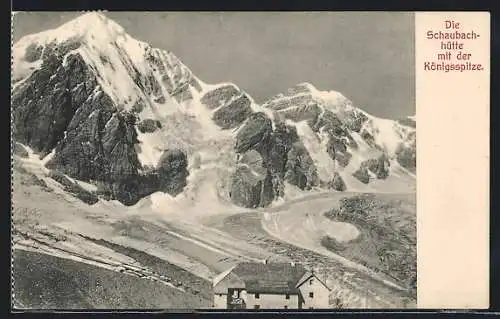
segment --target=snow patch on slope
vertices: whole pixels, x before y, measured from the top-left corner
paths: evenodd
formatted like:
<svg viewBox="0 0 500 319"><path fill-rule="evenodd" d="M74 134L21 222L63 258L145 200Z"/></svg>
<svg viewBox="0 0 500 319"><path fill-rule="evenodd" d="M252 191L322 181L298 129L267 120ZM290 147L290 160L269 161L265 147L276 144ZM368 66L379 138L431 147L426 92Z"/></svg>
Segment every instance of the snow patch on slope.
<svg viewBox="0 0 500 319"><path fill-rule="evenodd" d="M296 127L298 135L309 153L318 171L319 178L324 181L331 181L333 178L335 170L335 162L331 158L326 151L326 146L327 140L326 136L320 137L315 133L312 130L309 126L306 121L296 123L287 119L286 124Z"/></svg>
<svg viewBox="0 0 500 319"><path fill-rule="evenodd" d="M334 111L339 111L340 109L347 110L352 109L351 103L344 95L339 92L332 90L327 91L323 91L319 90L310 83L303 83L299 85L306 86L309 90L315 99L324 102L324 106L328 109Z"/></svg>
<svg viewBox="0 0 500 319"><path fill-rule="evenodd" d="M402 136L399 136L396 130L396 123L392 120L372 117L372 119L367 122L367 124L371 130L377 144L385 148L390 155L394 155L396 149L399 144L402 140Z"/></svg>
<svg viewBox="0 0 500 319"><path fill-rule="evenodd" d="M230 203L226 197L228 192L227 178L231 172L225 167L218 167L214 165L207 165L191 172L188 178L188 184L183 192L175 197L169 195L161 192L158 192L151 195L152 209L158 213L174 216L184 220L198 218L202 216L232 212L242 211L244 208L237 207Z"/></svg>
<svg viewBox="0 0 500 319"><path fill-rule="evenodd" d="M164 151L164 147L160 147L164 144L162 139L161 132L157 131L152 133L142 133L138 131L137 137L139 142L136 146L136 150L138 157L140 163L144 166L156 167L158 163L160 158Z"/></svg>

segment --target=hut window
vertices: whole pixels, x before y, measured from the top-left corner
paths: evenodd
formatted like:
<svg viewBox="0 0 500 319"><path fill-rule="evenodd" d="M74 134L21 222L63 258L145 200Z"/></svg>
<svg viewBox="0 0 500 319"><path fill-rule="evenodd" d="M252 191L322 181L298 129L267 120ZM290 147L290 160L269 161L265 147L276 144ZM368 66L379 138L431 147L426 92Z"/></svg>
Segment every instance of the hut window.
<svg viewBox="0 0 500 319"><path fill-rule="evenodd" d="M288 299L290 299L290 295L288 294L286 294L285 298Z"/></svg>
<svg viewBox="0 0 500 319"><path fill-rule="evenodd" d="M310 298L313 298L314 297L314 293L312 292L310 292L309 295Z"/></svg>
<svg viewBox="0 0 500 319"><path fill-rule="evenodd" d="M259 299L260 297L259 293L256 293L255 295L255 299Z"/></svg>

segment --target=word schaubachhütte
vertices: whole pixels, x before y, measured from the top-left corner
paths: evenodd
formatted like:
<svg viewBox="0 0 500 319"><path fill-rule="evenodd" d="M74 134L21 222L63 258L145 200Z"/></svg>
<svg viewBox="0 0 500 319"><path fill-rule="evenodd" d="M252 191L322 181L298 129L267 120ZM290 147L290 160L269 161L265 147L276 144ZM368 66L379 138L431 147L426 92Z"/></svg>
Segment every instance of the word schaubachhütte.
<svg viewBox="0 0 500 319"><path fill-rule="evenodd" d="M459 39L466 40L474 40L478 38L479 36L480 35L473 31L469 32L462 32L458 31L452 32L446 32L440 31L436 32L431 30L427 32L427 39L430 40L461 40Z"/></svg>

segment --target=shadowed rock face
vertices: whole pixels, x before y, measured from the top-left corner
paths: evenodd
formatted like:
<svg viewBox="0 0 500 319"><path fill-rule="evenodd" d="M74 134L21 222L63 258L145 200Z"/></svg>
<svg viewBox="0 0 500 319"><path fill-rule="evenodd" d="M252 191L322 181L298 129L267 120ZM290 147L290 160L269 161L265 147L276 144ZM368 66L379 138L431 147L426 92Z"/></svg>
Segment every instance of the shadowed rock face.
<svg viewBox="0 0 500 319"><path fill-rule="evenodd" d="M410 126L408 127L416 128L416 121L410 118L401 118L403 119L399 119L398 122L399 123L403 125Z"/></svg>
<svg viewBox="0 0 500 319"><path fill-rule="evenodd" d="M346 167L349 163L352 156L347 147L347 145L355 149L357 148L357 144L349 131L351 126L356 125L362 126L362 122L361 117L358 124L352 124L353 119L349 120L349 115L343 122L332 112L327 110L319 116L315 121L309 121L308 123L312 130L316 132L322 131L327 133L329 137L328 142L326 146L326 150L330 157L338 163L342 167ZM345 140L347 140L347 144L346 144Z"/></svg>
<svg viewBox="0 0 500 319"><path fill-rule="evenodd" d="M328 183L328 187L333 189L337 191L345 191L347 188L344 181L338 172L335 172L334 175L333 179Z"/></svg>
<svg viewBox="0 0 500 319"><path fill-rule="evenodd" d="M263 150L263 153L266 160L266 166L273 175L277 173L279 177L282 177L286 169L287 155L292 148L294 143L298 142L299 140L296 129L292 126L288 126L282 123L277 123L270 137L269 142Z"/></svg>
<svg viewBox="0 0 500 319"><path fill-rule="evenodd" d="M201 99L201 101L204 105L210 109L215 109L221 106L225 105L231 100L241 95L241 93L235 86L231 85L226 85L210 91L205 94Z"/></svg>
<svg viewBox="0 0 500 319"><path fill-rule="evenodd" d="M361 166L358 170L353 173L352 175L361 182L365 184L368 184L370 180L370 177L367 169L365 166Z"/></svg>
<svg viewBox="0 0 500 319"><path fill-rule="evenodd" d="M235 148L238 153L243 153L253 148L258 149L265 147L269 137L272 131L272 123L270 119L263 113L256 113L251 115L246 123L239 131L236 137L236 141Z"/></svg>
<svg viewBox="0 0 500 319"><path fill-rule="evenodd" d="M54 53L45 59L40 69L35 71L27 81L22 84L13 92L12 101L14 128L14 138L20 142L31 146L36 151L46 155L55 147L58 141L64 137L64 133L76 112L95 88L96 82L95 78L89 71L81 57L73 55L68 57L66 65L62 66L62 58Z"/></svg>
<svg viewBox="0 0 500 319"><path fill-rule="evenodd" d="M295 128L281 123L276 123L274 131L270 120L264 113L253 113L238 133L235 145L236 150L246 162L250 161L254 164L246 166L244 170L240 167L234 174L230 197L235 204L250 207L266 206L276 198L284 196L284 186L285 181L302 189L308 189L319 184L316 168L309 154L300 141Z"/></svg>
<svg viewBox="0 0 500 319"><path fill-rule="evenodd" d="M253 171L259 174L264 175L266 174L267 170L265 166L264 167L264 162L262 157L260 153L255 150L250 150L238 156L238 164L242 164L243 166L247 166Z"/></svg>
<svg viewBox="0 0 500 319"><path fill-rule="evenodd" d="M254 208L259 206L261 201L260 198L265 178L265 175L258 175L253 173L247 166L242 166L237 168L236 172L233 174L232 179L230 195L232 202L240 206L250 208Z"/></svg>
<svg viewBox="0 0 500 319"><path fill-rule="evenodd" d="M291 149L288 153L286 168L285 178L287 182L298 187L303 190L310 190L314 186L319 185L319 179L317 174L317 170L309 154L304 146L301 142L297 142L292 145Z"/></svg>
<svg viewBox="0 0 500 319"><path fill-rule="evenodd" d="M321 113L321 110L317 104L305 104L305 105L292 109L279 112L280 115L287 119L297 122L305 120L310 121L316 121Z"/></svg>
<svg viewBox="0 0 500 319"><path fill-rule="evenodd" d="M364 162L361 164L366 166L368 170L369 170L376 175L377 179L384 179L388 177L389 173L389 169L390 163L387 157L383 154L376 159L371 159Z"/></svg>
<svg viewBox="0 0 500 319"><path fill-rule="evenodd" d="M271 120L263 113L253 113L248 120L239 131L236 137L235 148L236 152L241 155L241 162L246 166L240 166L233 175L230 193L230 199L236 204L245 207L252 207L265 206L273 199L272 192L270 185L270 179L267 168L267 154L266 150L269 145L272 128Z"/></svg>
<svg viewBox="0 0 500 319"><path fill-rule="evenodd" d="M289 89L284 94L280 94L272 98L264 103L265 107L278 111L288 109L291 107L299 109L304 108L308 106L313 106L313 108L309 108L309 110L315 110L314 103L312 100L312 95L310 89L305 85L299 84Z"/></svg>
<svg viewBox="0 0 500 319"><path fill-rule="evenodd" d="M324 128L322 129L327 132L331 135L333 135L339 137L346 136L348 133L345 128L341 120L332 112L327 110L319 120L317 124L319 129L320 128Z"/></svg>
<svg viewBox="0 0 500 319"><path fill-rule="evenodd" d="M388 158L384 153L377 158L367 160L362 162L358 170L354 172L353 176L363 183L367 184L370 180L370 172L375 175L377 179L386 179L389 175L389 171L390 163Z"/></svg>
<svg viewBox="0 0 500 319"><path fill-rule="evenodd" d="M373 136L368 132L364 130L361 132L361 136L364 141L370 146L375 147L375 140Z"/></svg>
<svg viewBox="0 0 500 319"><path fill-rule="evenodd" d="M344 120L344 121L349 129L355 132L359 133L363 125L368 119L366 115L358 111L348 111Z"/></svg>
<svg viewBox="0 0 500 319"><path fill-rule="evenodd" d="M241 96L232 101L216 110L212 118L215 123L219 126L224 129L230 129L235 128L248 118L252 112L250 99L245 95L241 95Z"/></svg>
<svg viewBox="0 0 500 319"><path fill-rule="evenodd" d="M159 181L159 190L174 195L179 194L187 184L186 179L188 175L188 169L187 171L188 162L186 154L179 150L169 150L164 152L160 159L157 169L157 174Z"/></svg>
<svg viewBox="0 0 500 319"><path fill-rule="evenodd" d="M137 143L136 120L134 115L120 110L106 94L98 87L96 78L79 54L68 55L64 64L61 55L77 45L44 51L45 58L40 69L36 71L14 91L12 101L14 128L14 139L29 146L43 157L55 148L55 153L46 166L79 180L99 183L101 189L111 199L116 199L127 205L135 204L141 197L160 190L176 195L186 186L187 167L186 155L179 151L170 151L164 154L156 171L143 175L139 173L142 168L134 147ZM38 48L30 48L28 58L32 60L38 57ZM144 130L150 130L152 126L148 121L140 126ZM94 204L94 198L86 201Z"/></svg>
<svg viewBox="0 0 500 319"><path fill-rule="evenodd" d="M150 119L146 119L138 123L137 127L141 133L152 133L162 128L162 127L161 123L157 120Z"/></svg>
<svg viewBox="0 0 500 319"><path fill-rule="evenodd" d="M416 147L415 143L410 144L412 145L406 146L405 146L401 144L396 151L396 159L401 166L409 170L410 172L415 173L416 171Z"/></svg>
<svg viewBox="0 0 500 319"><path fill-rule="evenodd" d="M42 55L43 50L43 46L33 43L34 44L30 44L26 49L24 60L28 62L34 62L40 59Z"/></svg>
<svg viewBox="0 0 500 319"><path fill-rule="evenodd" d="M293 144L299 141L299 138L295 127L289 126L282 123L276 123L274 132L271 135L267 147L262 150L263 155L265 159L265 163L272 186L272 191L270 195L274 198L284 197L284 184L287 167L288 155L293 146Z"/></svg>
<svg viewBox="0 0 500 319"><path fill-rule="evenodd" d="M215 110L212 119L217 125L224 129L232 129L237 127L247 119L252 113L251 102L248 96L239 90L233 85L226 85L217 88L206 93L204 95L201 99L201 103L205 105L208 109Z"/></svg>
<svg viewBox="0 0 500 319"><path fill-rule="evenodd" d="M350 152L348 152L345 142L341 139L332 134L331 133L327 146L327 151L332 159L337 161L337 163L343 167L346 167L349 163L351 156L352 156Z"/></svg>

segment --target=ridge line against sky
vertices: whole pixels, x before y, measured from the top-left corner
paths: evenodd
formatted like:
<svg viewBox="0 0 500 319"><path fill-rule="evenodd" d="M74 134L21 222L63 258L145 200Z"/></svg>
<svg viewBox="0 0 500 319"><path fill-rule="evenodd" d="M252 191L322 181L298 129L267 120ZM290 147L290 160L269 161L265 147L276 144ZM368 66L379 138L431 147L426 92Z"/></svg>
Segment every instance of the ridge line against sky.
<svg viewBox="0 0 500 319"><path fill-rule="evenodd" d="M410 13L387 12L169 12L103 12L106 16L119 24L133 37L159 48L171 51L192 70L194 74L207 83L232 82L249 93L259 104L301 82L309 82L320 90L333 90L341 92L357 106L376 116L388 118L398 118L415 114L414 15ZM25 35L57 27L83 13L77 12L18 12L13 18L13 42Z"/></svg>

